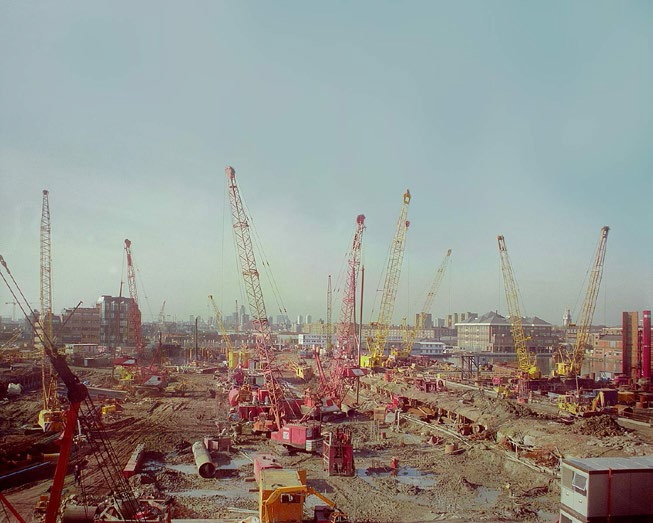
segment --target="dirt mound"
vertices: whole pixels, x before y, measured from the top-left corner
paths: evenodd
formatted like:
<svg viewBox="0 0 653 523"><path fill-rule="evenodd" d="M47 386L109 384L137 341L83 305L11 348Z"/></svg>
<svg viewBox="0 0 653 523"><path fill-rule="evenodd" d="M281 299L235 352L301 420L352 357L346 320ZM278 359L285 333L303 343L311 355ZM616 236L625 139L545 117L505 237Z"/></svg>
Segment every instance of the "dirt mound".
<svg viewBox="0 0 653 523"><path fill-rule="evenodd" d="M627 431L611 417L608 414L594 417L582 419L577 423L575 428L580 434L591 435L597 437L603 437L618 436L623 434Z"/></svg>

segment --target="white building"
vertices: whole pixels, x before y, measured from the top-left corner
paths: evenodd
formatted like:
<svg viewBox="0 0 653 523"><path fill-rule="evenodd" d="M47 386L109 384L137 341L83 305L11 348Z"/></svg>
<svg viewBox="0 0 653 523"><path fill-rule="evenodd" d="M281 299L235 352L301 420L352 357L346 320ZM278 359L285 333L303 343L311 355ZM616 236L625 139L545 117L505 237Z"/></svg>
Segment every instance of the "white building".
<svg viewBox="0 0 653 523"><path fill-rule="evenodd" d="M605 521L622 522L651 521L653 517L653 498L650 494L653 490L653 455L640 457L622 457L571 459L564 459L561 464L561 482L560 523L583 523Z"/></svg>
<svg viewBox="0 0 653 523"><path fill-rule="evenodd" d="M419 341L415 342L412 348L411 355L416 356L432 356L441 355L445 353L445 349L446 347L445 343L438 341Z"/></svg>

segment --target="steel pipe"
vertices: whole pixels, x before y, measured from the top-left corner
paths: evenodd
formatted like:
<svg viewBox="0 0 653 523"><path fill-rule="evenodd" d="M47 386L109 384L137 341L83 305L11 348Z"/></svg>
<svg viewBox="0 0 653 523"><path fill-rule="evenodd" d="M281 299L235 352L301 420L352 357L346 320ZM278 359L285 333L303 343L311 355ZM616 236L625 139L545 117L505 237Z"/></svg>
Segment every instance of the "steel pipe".
<svg viewBox="0 0 653 523"><path fill-rule="evenodd" d="M216 468L208 451L203 441L198 441L193 444L192 449L195 461L200 477L205 478L214 478Z"/></svg>

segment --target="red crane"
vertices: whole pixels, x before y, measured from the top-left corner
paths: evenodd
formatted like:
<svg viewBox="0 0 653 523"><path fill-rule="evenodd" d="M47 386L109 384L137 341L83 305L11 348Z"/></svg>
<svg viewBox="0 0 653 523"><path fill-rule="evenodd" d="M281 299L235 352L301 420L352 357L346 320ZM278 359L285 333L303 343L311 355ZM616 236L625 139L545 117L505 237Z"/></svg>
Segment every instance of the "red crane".
<svg viewBox="0 0 653 523"><path fill-rule="evenodd" d="M127 262L127 268L128 282L130 297L132 301L129 304L129 324L134 334L136 352L139 356L143 347L141 331L141 321L140 312L138 306L138 296L135 275L135 269L133 263L131 248L131 242L129 239L125 239L125 250Z"/></svg>
<svg viewBox="0 0 653 523"><path fill-rule="evenodd" d="M235 243L253 324L256 332L256 349L264 376L270 407L269 411L272 418L272 439L280 442L287 446L300 447L310 451L314 444L321 440L319 436L319 428L311 425L292 424L288 421L302 417L297 403L286 398L280 380L280 370L275 361L275 355L272 349L272 338L254 253L250 232L249 220L246 213L235 178L235 170L228 165L225 170L231 206Z"/></svg>
<svg viewBox="0 0 653 523"><path fill-rule="evenodd" d="M341 309L341 322L337 324L336 335L336 348L333 356L334 362L331 372L331 377L324 392L334 400L340 407L346 393L346 385L349 380L356 377L354 369L360 365L354 361L355 353L358 341L355 330L355 297L360 266L362 239L365 226L365 216L361 214L356 217L356 228L348 258L348 265L349 269Z"/></svg>

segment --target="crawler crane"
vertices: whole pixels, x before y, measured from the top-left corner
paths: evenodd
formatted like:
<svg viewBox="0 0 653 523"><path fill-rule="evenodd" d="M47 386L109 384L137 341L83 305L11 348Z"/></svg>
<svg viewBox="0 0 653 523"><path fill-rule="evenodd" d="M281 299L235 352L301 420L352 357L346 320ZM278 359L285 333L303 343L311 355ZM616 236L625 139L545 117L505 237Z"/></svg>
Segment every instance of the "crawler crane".
<svg viewBox="0 0 653 523"><path fill-rule="evenodd" d="M156 358L160 356L161 345L147 366L143 361L145 354L141 328L141 314L139 310L135 270L131 248L132 241L125 239L124 246L127 263L128 284L130 296L130 300L128 309L129 315L128 325L134 334L136 358L120 358L115 362L121 373L121 380L131 382L135 385L150 388L154 387L163 390L167 383L167 377L160 367L156 364Z"/></svg>
<svg viewBox="0 0 653 523"><path fill-rule="evenodd" d="M208 295L209 301L213 310L217 325L221 333L223 340L225 344L225 349L228 356L234 354L234 348L228 335L224 324L222 318L222 316L216 304L212 295Z"/></svg>
<svg viewBox="0 0 653 523"><path fill-rule="evenodd" d="M588 341L594 312L602 278L609 227L605 226L601 230L601 234L591 271L582 310L580 322L577 324L576 339L573 350L569 352L560 347L561 359L556 365L555 374L564 377L574 377L580 374Z"/></svg>
<svg viewBox="0 0 653 523"><path fill-rule="evenodd" d="M35 346L42 345L41 356L43 399L43 408L38 415L38 424L45 432L62 430L64 420L64 411L60 408L56 390L57 378L53 370L42 342L44 338L54 339L52 320L51 253L51 233L49 199L49 191L43 189L42 196L42 209L40 231L40 321L36 324L39 330L35 331Z"/></svg>
<svg viewBox="0 0 653 523"><path fill-rule="evenodd" d="M410 357L416 336L419 334L421 335L424 327L424 318L430 311L432 307L434 299L438 291L443 278L452 251L449 248L444 258L437 270L423 307L418 317L414 328L408 331L406 345L404 350L396 353L396 359L405 359Z"/></svg>
<svg viewBox="0 0 653 523"><path fill-rule="evenodd" d="M289 448L298 448L312 452L321 440L319 424L290 422L301 417L301 410L296 402L286 398L281 381L281 372L275 360L275 355L272 349L272 337L255 258L250 232L250 224L236 181L235 170L228 165L225 170L231 207L234 238L253 325L256 331L256 350L264 376L270 417L263 421L266 428L271 431L271 438Z"/></svg>
<svg viewBox="0 0 653 523"><path fill-rule="evenodd" d="M405 248L406 233L410 223L407 219L408 207L411 200L410 190L406 190L403 196L403 203L391 247L387 265L378 321L371 324L373 331L372 336L366 340L369 354L362 356L361 362L364 367L376 367L381 366L383 359L387 337L389 333L400 276Z"/></svg>
<svg viewBox="0 0 653 523"><path fill-rule="evenodd" d="M507 303L512 336L518 361L518 367L522 374L522 379L520 382L520 389L522 389L524 384L522 380L530 378L536 379L540 377L540 373L536 365L536 361L535 356L529 353L526 344L527 339L524 332L519 304L518 290L511 265L503 236L498 236L498 244ZM520 398L524 399L526 390L522 390L520 394Z"/></svg>
<svg viewBox="0 0 653 523"><path fill-rule="evenodd" d="M341 319L336 328L336 346L333 356L333 361L329 379L324 381L322 394L331 399L340 408L345 397L347 385L362 374L358 363L354 358L358 342L355 330L355 297L360 266L361 253L363 234L365 227L365 216L361 214L356 217L356 227L348 258L348 269L347 280L341 308Z"/></svg>

